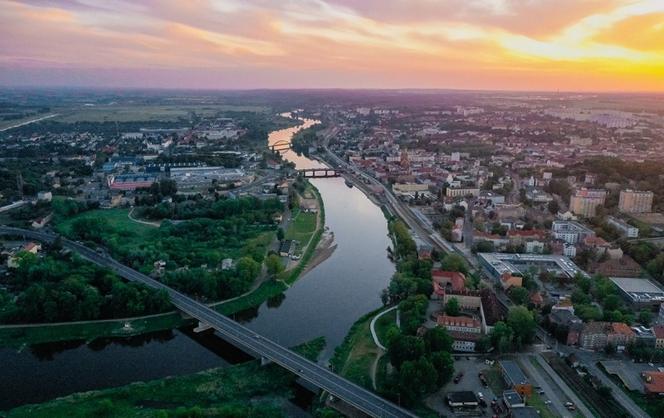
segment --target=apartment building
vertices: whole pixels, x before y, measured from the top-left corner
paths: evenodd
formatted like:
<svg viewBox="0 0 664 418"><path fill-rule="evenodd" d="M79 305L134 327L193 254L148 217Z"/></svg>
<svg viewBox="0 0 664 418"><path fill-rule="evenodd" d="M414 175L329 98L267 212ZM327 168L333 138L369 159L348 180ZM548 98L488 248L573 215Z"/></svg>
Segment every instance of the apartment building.
<svg viewBox="0 0 664 418"><path fill-rule="evenodd" d="M597 207L605 204L607 191L603 189L592 189L582 188L576 190L575 194L570 197L570 211L577 215L578 215L588 218L594 217L596 214Z"/></svg>
<svg viewBox="0 0 664 418"><path fill-rule="evenodd" d="M629 238L637 238L639 234L639 230L637 227L633 226L622 220L609 216L607 219L607 223L615 228L623 236Z"/></svg>
<svg viewBox="0 0 664 418"><path fill-rule="evenodd" d="M650 191L639 191L627 189L620 192L619 203L619 209L621 212L632 213L638 213L651 212L654 194Z"/></svg>

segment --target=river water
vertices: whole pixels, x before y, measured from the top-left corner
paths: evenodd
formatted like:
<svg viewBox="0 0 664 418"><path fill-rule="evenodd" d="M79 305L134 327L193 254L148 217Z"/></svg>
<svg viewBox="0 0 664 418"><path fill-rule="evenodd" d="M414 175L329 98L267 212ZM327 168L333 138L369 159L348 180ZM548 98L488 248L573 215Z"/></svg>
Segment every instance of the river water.
<svg viewBox="0 0 664 418"><path fill-rule="evenodd" d="M256 308L237 314L236 319L252 329L286 346L293 346L321 336L326 338L327 346L321 358L327 360L346 335L350 327L359 317L381 305L380 292L386 287L395 268L387 257L386 248L390 245L386 222L380 209L356 188L348 188L341 178L311 180L320 192L325 206L326 224L334 234L337 248L329 258L303 276L279 298L267 302ZM35 403L76 392L116 386L174 375L182 375L249 359L246 355L214 335L195 335L189 330L174 330L126 339L97 341L91 344L76 342L42 345L21 350L0 348L0 410L28 403ZM295 133L317 122L305 118L302 125L272 132L269 136L269 143L291 139ZM282 155L299 168L313 168L322 166L319 162L297 155L291 150Z"/></svg>

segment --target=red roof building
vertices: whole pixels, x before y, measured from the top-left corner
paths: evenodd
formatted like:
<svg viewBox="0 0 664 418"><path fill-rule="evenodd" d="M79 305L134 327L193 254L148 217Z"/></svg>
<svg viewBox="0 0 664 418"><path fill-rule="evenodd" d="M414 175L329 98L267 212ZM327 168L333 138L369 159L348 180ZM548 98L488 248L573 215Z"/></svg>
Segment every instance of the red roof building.
<svg viewBox="0 0 664 418"><path fill-rule="evenodd" d="M465 289L465 277L461 272L446 271L435 269L432 272L432 282L435 296L442 297L444 296L445 292L451 290L456 292Z"/></svg>
<svg viewBox="0 0 664 418"><path fill-rule="evenodd" d="M470 317L462 316L449 316L444 314L437 317L437 325L447 329L447 330L465 333L474 333L476 334L481 333L481 329L482 323L478 320Z"/></svg>
<svg viewBox="0 0 664 418"><path fill-rule="evenodd" d="M644 390L647 395L660 395L664 394L664 372L654 371L646 371L641 374L644 380Z"/></svg>

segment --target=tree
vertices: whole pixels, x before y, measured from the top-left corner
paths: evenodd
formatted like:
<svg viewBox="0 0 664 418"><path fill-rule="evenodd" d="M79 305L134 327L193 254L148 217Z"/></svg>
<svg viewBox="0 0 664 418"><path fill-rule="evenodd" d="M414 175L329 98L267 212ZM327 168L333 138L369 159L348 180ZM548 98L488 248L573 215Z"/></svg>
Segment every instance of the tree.
<svg viewBox="0 0 664 418"><path fill-rule="evenodd" d="M280 241L284 239L285 235L283 228L278 228L277 233L277 239Z"/></svg>
<svg viewBox="0 0 664 418"><path fill-rule="evenodd" d="M284 267L280 257L275 254L271 254L266 258L265 263L269 274L274 276L284 270Z"/></svg>
<svg viewBox="0 0 664 418"><path fill-rule="evenodd" d="M458 316L460 313L460 308L458 299L455 297L451 297L448 301L445 306L445 311L447 315L452 316Z"/></svg>
<svg viewBox="0 0 664 418"><path fill-rule="evenodd" d="M515 287L510 290L510 296L513 301L518 305L525 305L527 302L529 297L529 293L527 289L522 287Z"/></svg>
<svg viewBox="0 0 664 418"><path fill-rule="evenodd" d="M443 385L451 380L454 373L454 361L449 351L439 351L431 354L429 359L436 370L438 378L437 384L440 386Z"/></svg>
<svg viewBox="0 0 664 418"><path fill-rule="evenodd" d="M511 350L514 333L511 327L502 321L498 321L494 326L494 327L490 334L491 344L499 353L504 353Z"/></svg>
<svg viewBox="0 0 664 418"><path fill-rule="evenodd" d="M441 352L451 352L453 344L453 339L445 329L440 327L435 328L431 329L424 335L424 339L428 352L432 353Z"/></svg>
<svg viewBox="0 0 664 418"><path fill-rule="evenodd" d="M550 201L547 206L548 209L551 214L557 214L560 208L557 200L553 199L555 200Z"/></svg>
<svg viewBox="0 0 664 418"><path fill-rule="evenodd" d="M472 251L474 253L494 252L494 245L492 241L484 240L479 240L473 244Z"/></svg>
<svg viewBox="0 0 664 418"><path fill-rule="evenodd" d="M453 271L460 272L464 274L468 273L466 264L463 258L456 254L448 254L442 259L441 266L442 270L449 271Z"/></svg>
<svg viewBox="0 0 664 418"><path fill-rule="evenodd" d="M388 354L391 363L395 368L400 369L402 364L407 361L413 361L418 359L426 353L425 346L423 339L413 336L401 334L393 338L388 348Z"/></svg>
<svg viewBox="0 0 664 418"><path fill-rule="evenodd" d="M435 390L438 379L438 374L432 363L426 357L422 357L417 360L404 362L399 372L399 385L402 396L402 400L407 404L412 404L422 396Z"/></svg>
<svg viewBox="0 0 664 418"><path fill-rule="evenodd" d="M619 296L612 294L605 297L602 304L605 310L610 310L608 311L616 310L620 307L621 303L621 300Z"/></svg>
<svg viewBox="0 0 664 418"><path fill-rule="evenodd" d="M652 312L647 310L642 310L641 312L640 310L638 317L638 321L642 324L647 327L649 327L652 320L653 316Z"/></svg>
<svg viewBox="0 0 664 418"><path fill-rule="evenodd" d="M428 306L428 299L426 296L419 294L420 295L410 296L399 304L399 309L401 317L401 325L402 329L405 334L414 334L422 324L425 319L426 310Z"/></svg>
<svg viewBox="0 0 664 418"><path fill-rule="evenodd" d="M511 307L508 313L507 323L514 333L514 340L518 346L532 342L535 335L536 323L532 314L526 307L522 306Z"/></svg>
<svg viewBox="0 0 664 418"><path fill-rule="evenodd" d="M261 269L261 265L252 258L250 257L241 257L237 262L235 268L236 272L238 276L242 281L250 283L253 282L258 275Z"/></svg>

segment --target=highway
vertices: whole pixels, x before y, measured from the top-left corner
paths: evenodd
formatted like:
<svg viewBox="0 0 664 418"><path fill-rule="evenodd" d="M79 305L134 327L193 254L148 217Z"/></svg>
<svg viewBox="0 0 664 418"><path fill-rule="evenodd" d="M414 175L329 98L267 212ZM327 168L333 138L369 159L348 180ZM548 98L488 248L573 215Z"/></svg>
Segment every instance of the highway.
<svg viewBox="0 0 664 418"><path fill-rule="evenodd" d="M372 417L415 417L415 415L395 405L373 393L335 374L329 370L270 340L261 336L203 304L139 272L128 267L108 256L100 254L81 244L62 238L63 247L77 253L84 258L100 266L108 268L127 280L142 283L152 288L165 290L169 295L172 304L179 309L213 328L227 339L243 349L258 355L275 363L326 391ZM0 235L14 235L49 243L55 241L56 235L47 233L8 227L0 226Z"/></svg>

